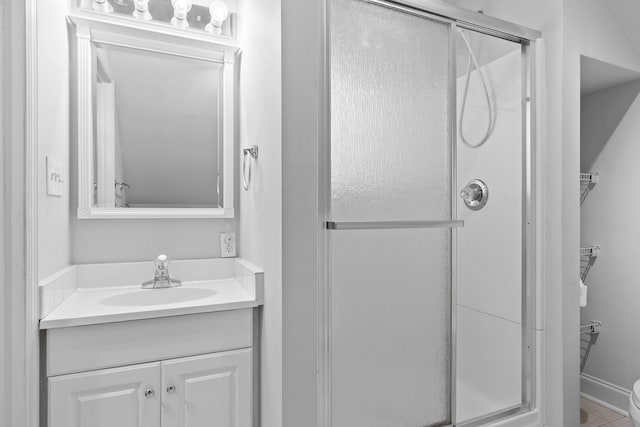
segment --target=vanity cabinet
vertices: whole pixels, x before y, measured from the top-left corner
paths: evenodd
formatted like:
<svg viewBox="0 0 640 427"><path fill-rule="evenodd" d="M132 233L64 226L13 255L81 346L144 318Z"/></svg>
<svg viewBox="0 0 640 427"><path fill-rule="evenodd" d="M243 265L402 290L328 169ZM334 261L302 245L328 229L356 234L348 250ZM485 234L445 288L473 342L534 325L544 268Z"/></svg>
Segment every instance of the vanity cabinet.
<svg viewBox="0 0 640 427"><path fill-rule="evenodd" d="M139 365L54 377L49 380L49 389L51 406L49 427L194 427L199 426L232 427L250 427L251 420L251 348L236 351L217 353Z"/></svg>
<svg viewBox="0 0 640 427"><path fill-rule="evenodd" d="M156 427L160 426L160 401L156 393L160 386L159 363L138 365L98 371L54 377L49 380L50 418L49 427Z"/></svg>
<svg viewBox="0 0 640 427"><path fill-rule="evenodd" d="M251 427L253 421L254 393L253 313L251 309L218 312L53 329L47 330L48 427Z"/></svg>
<svg viewBox="0 0 640 427"><path fill-rule="evenodd" d="M162 362L162 398L163 406L161 427L186 427L209 426L249 427L251 422L251 349L193 357Z"/></svg>

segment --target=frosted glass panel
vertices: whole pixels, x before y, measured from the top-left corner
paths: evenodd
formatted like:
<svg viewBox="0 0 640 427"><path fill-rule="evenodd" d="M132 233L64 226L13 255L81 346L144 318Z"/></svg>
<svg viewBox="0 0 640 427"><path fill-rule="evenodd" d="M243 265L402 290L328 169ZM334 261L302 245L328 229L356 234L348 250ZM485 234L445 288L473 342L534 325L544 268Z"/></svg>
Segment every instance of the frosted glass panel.
<svg viewBox="0 0 640 427"><path fill-rule="evenodd" d="M331 205L333 219L347 221L451 219L451 155L449 109L450 60L449 53L449 25L359 0L333 0L331 4L330 31L331 91Z"/></svg>
<svg viewBox="0 0 640 427"><path fill-rule="evenodd" d="M446 424L450 417L450 385L451 277L451 231L447 229L423 229L419 230L378 230L330 232L331 259L332 389L332 427L417 427Z"/></svg>

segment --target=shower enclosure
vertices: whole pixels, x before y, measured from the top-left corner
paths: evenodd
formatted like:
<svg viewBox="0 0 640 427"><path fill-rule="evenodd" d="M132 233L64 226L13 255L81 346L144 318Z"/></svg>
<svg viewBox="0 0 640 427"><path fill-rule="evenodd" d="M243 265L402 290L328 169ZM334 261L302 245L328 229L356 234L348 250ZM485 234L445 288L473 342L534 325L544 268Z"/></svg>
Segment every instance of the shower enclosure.
<svg viewBox="0 0 640 427"><path fill-rule="evenodd" d="M325 285L321 291L321 388L318 394L324 408L324 425L338 427L481 425L534 408L533 275L532 125L533 45L539 34L502 21L452 7L435 4L419 8L378 0L327 0L327 140L324 151L325 173L320 199L326 220L324 225Z"/></svg>

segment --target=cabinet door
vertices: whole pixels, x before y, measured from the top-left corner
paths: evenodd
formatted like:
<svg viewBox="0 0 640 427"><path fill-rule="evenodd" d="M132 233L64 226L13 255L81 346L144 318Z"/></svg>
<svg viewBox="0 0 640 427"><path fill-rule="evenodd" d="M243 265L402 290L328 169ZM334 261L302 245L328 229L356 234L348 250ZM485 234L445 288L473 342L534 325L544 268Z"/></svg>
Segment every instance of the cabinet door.
<svg viewBox="0 0 640 427"><path fill-rule="evenodd" d="M49 378L49 427L158 427L160 423L160 363L145 364L53 377Z"/></svg>
<svg viewBox="0 0 640 427"><path fill-rule="evenodd" d="M163 411L162 416L162 427L251 427L251 413L252 353L251 349L240 350L186 358L162 362Z"/></svg>

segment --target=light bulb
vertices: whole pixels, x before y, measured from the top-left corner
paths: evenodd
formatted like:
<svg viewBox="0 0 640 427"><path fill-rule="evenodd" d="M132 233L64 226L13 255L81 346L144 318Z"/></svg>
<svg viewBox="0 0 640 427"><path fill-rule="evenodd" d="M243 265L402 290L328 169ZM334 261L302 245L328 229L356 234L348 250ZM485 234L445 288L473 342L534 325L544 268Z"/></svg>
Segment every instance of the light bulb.
<svg viewBox="0 0 640 427"><path fill-rule="evenodd" d="M134 9L133 16L138 19L143 20L151 20L152 17L148 10L148 6L149 0L134 0L135 7Z"/></svg>
<svg viewBox="0 0 640 427"><path fill-rule="evenodd" d="M228 18L229 14L229 9L227 5L223 1L219 0L214 0L211 4L209 8L210 13L212 21L223 22Z"/></svg>
<svg viewBox="0 0 640 427"><path fill-rule="evenodd" d="M227 5L223 1L219 0L215 0L210 4L209 9L211 20L210 22L205 28L206 31L216 34L222 34L222 27L225 21L229 16L229 9Z"/></svg>
<svg viewBox="0 0 640 427"><path fill-rule="evenodd" d="M192 4L190 0L172 0L172 5L174 9L174 15L171 20L171 24L175 26L182 27L188 27L189 25L186 18L189 11L191 10Z"/></svg>
<svg viewBox="0 0 640 427"><path fill-rule="evenodd" d="M93 0L92 4L92 8L93 10L105 13L113 13L113 8L109 2L105 0Z"/></svg>

